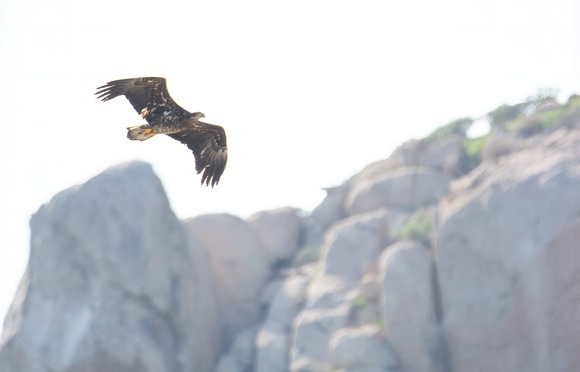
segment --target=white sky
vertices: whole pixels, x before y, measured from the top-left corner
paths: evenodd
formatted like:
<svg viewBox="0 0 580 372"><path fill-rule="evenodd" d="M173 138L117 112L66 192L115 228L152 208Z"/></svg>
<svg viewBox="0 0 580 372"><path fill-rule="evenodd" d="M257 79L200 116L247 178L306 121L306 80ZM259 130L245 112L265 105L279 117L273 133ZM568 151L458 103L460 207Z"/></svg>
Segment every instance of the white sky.
<svg viewBox="0 0 580 372"><path fill-rule="evenodd" d="M164 185L174 211L181 219L212 212L227 212L245 217L257 211L288 205L310 210L325 196L320 188L340 184L367 164L388 156L397 145L410 138L426 136L436 127L462 116L480 116L503 103L521 101L541 88L558 88L564 100L572 92L580 93L580 13L573 0L401 1L313 1L134 1L0 0L0 13L4 15L0 59L0 197L0 316L2 320L28 259L29 217L56 193L72 185L84 182L112 165L137 158L151 163ZM124 97L103 104L93 97L96 87L115 79L141 76L166 76L171 96L185 109L205 112L206 121L224 126L228 134L229 163L219 185L213 189L201 187L190 150L168 137L158 136L146 142L128 142L125 127L143 123Z"/></svg>

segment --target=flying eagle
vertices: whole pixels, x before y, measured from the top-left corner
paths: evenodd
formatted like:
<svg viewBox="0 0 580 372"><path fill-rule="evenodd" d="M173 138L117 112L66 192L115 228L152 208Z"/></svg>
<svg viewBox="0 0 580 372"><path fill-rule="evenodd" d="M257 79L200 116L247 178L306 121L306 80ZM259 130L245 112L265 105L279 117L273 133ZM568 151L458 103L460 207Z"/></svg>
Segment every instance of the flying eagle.
<svg viewBox="0 0 580 372"><path fill-rule="evenodd" d="M217 185L225 168L227 160L227 152L226 135L223 127L198 121L206 116L200 112L191 113L179 106L170 96L167 89L165 78L155 77L141 77L111 81L97 89L96 96L104 102L119 96L124 95L135 109L149 124L129 127L127 137L131 140L145 141L157 134L166 134L186 145L194 154L197 174L203 172L201 183L212 186Z"/></svg>

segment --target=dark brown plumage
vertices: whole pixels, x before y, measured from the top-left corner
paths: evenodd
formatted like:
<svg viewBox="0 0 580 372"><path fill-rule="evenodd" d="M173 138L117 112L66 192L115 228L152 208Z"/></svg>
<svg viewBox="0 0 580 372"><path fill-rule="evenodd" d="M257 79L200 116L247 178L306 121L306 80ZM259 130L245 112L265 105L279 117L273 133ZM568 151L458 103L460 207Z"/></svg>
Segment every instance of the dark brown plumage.
<svg viewBox="0 0 580 372"><path fill-rule="evenodd" d="M197 174L203 171L201 183L212 186L217 185L225 169L227 161L227 144L225 130L220 126L198 121L206 115L200 112L191 113L179 106L169 95L164 78L154 77L144 77L111 81L99 88L95 95L104 102L124 94L135 110L149 123L128 128L128 139L145 141L157 134L165 134L185 144L194 153Z"/></svg>

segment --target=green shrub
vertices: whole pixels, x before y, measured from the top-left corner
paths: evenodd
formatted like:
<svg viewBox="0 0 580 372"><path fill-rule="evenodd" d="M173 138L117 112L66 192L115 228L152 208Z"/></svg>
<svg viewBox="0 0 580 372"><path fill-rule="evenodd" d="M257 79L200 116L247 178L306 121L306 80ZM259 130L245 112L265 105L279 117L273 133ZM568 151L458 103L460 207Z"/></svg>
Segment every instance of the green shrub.
<svg viewBox="0 0 580 372"><path fill-rule="evenodd" d="M358 295L353 301L352 305L357 308L361 308L366 306L367 305L367 301L365 297L361 294L362 295Z"/></svg>
<svg viewBox="0 0 580 372"><path fill-rule="evenodd" d="M466 133L469 128L473 122L473 119L465 117L453 121L445 125L439 127L429 135L426 138L427 140L432 141L440 141L452 135L458 135L464 138L466 137Z"/></svg>
<svg viewBox="0 0 580 372"><path fill-rule="evenodd" d="M475 138L466 139L463 141L463 145L466 154L468 158L473 159L480 160L483 148L486 142L489 138L489 134Z"/></svg>
<svg viewBox="0 0 580 372"><path fill-rule="evenodd" d="M506 124L506 128L507 130L516 132L520 137L528 137L539 133L551 128L559 123L566 121L568 116L572 115L575 110L576 106L569 106L571 105L561 106L558 105L549 110L543 111L539 111L526 115L522 115L516 119Z"/></svg>
<svg viewBox="0 0 580 372"><path fill-rule="evenodd" d="M426 248L431 246L433 230L433 220L432 211L428 209L418 209L411 217L405 226L404 226L393 235L399 238L412 239L421 242Z"/></svg>
<svg viewBox="0 0 580 372"><path fill-rule="evenodd" d="M568 99L567 105L570 106L580 106L580 95L574 94L572 94Z"/></svg>
<svg viewBox="0 0 580 372"><path fill-rule="evenodd" d="M568 110L565 108L559 108L557 109L548 111L540 113L542 120L542 127L545 129L551 127L556 120L557 119L562 116L566 114Z"/></svg>
<svg viewBox="0 0 580 372"><path fill-rule="evenodd" d="M580 97L576 99L571 98L571 102L564 106L559 106L552 110L546 111L541 113L543 121L543 129L547 129L555 127L568 126L572 126L580 121Z"/></svg>
<svg viewBox="0 0 580 372"><path fill-rule="evenodd" d="M531 115L546 107L549 107L553 104L557 104L556 99L557 90L547 88L549 89L539 89L534 95L527 97L525 101L514 105L504 104L491 111L486 115L492 127L497 126L504 127L506 124L515 120L522 115ZM574 95L569 99L573 100Z"/></svg>
<svg viewBox="0 0 580 372"><path fill-rule="evenodd" d="M504 104L491 111L486 115L491 127L498 126L502 126L506 123L513 120L522 114L523 114L527 106L526 102L514 105Z"/></svg>
<svg viewBox="0 0 580 372"><path fill-rule="evenodd" d="M568 107L565 114L559 116L554 119L551 125L556 128L563 127L567 127L569 128L576 127L580 128L580 101L578 105L568 105Z"/></svg>
<svg viewBox="0 0 580 372"><path fill-rule="evenodd" d="M543 114L547 114L547 112L541 114L535 113L528 115L522 116L506 125L506 129L510 131L516 132L518 136L523 137L528 137L536 134L544 130L546 126Z"/></svg>

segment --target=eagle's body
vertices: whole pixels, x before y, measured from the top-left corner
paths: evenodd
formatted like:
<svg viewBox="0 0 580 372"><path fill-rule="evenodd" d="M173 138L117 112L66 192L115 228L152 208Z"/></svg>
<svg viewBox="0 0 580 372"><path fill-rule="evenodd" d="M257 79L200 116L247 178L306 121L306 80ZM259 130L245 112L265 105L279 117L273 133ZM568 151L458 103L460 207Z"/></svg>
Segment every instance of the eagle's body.
<svg viewBox="0 0 580 372"><path fill-rule="evenodd" d="M149 124L129 127L127 137L131 140L146 140L157 134L166 134L186 145L193 153L195 157L197 174L203 172L201 184L214 186L218 183L227 163L227 145L225 131L221 126L213 125L198 120L206 116L200 112L189 112L175 103L168 93L165 79L157 77L144 77L111 81L98 88L97 95L104 102L124 94L134 108Z"/></svg>

